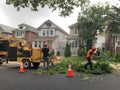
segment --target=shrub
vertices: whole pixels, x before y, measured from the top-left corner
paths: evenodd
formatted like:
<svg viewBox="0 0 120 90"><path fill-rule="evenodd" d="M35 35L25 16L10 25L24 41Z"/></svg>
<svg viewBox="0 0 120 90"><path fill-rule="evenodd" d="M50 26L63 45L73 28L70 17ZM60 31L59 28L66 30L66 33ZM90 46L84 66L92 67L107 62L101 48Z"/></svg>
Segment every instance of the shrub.
<svg viewBox="0 0 120 90"><path fill-rule="evenodd" d="M112 73L113 72L113 68L108 64L110 63L103 61L105 62L98 62L100 61L96 62L96 64L94 64L94 69L99 70L101 70L101 74L104 73Z"/></svg>
<svg viewBox="0 0 120 90"><path fill-rule="evenodd" d="M82 46L80 46L78 50L78 56L82 57L83 56L87 55L86 54L85 48Z"/></svg>
<svg viewBox="0 0 120 90"><path fill-rule="evenodd" d="M68 43L67 41L64 53L65 58L66 57L70 57L71 55L70 49L70 45Z"/></svg>
<svg viewBox="0 0 120 90"><path fill-rule="evenodd" d="M114 55L115 59L114 61L116 62L120 62L120 52L118 52Z"/></svg>
<svg viewBox="0 0 120 90"><path fill-rule="evenodd" d="M114 55L113 54L111 55L109 51L105 50L107 51L103 51L100 56L94 56L93 59L97 61L97 60L100 61L106 61L104 62L109 61L114 61L114 56L113 58Z"/></svg>

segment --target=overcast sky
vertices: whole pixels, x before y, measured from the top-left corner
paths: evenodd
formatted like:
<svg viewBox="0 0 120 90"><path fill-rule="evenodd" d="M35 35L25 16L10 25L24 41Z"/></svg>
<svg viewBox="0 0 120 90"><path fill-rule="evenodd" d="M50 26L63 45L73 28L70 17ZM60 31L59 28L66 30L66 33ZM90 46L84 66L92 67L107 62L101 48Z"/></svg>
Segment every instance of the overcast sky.
<svg viewBox="0 0 120 90"><path fill-rule="evenodd" d="M0 24L2 24L16 28L17 28L19 24L24 23L28 24L36 28L40 26L44 21L48 20L48 19L52 21L56 24L62 28L67 32L69 33L69 28L67 27L75 23L76 23L78 15L79 9L75 9L74 11L75 12L70 15L71 16L65 17L60 17L58 11L56 11L52 12L51 10L47 8L43 8L39 9L39 11L38 12L34 12L29 9L25 8L27 9L20 9L19 13L13 6L7 5L5 4L5 0L0 0ZM111 4L116 5L117 3L120 7L120 1L118 0L90 0L94 3L99 2L106 2L106 1L110 3Z"/></svg>

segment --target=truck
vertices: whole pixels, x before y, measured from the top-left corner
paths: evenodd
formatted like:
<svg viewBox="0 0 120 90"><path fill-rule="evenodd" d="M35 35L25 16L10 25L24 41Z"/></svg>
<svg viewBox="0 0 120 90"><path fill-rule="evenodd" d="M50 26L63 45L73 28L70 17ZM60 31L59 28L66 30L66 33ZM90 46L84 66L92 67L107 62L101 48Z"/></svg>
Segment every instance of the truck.
<svg viewBox="0 0 120 90"><path fill-rule="evenodd" d="M25 40L23 39L7 38L7 37L5 38L1 38L0 41L0 65L4 63L4 62L8 63L8 61L14 61L21 62L23 63L23 67L26 68L30 68L31 66L32 63L35 68L39 66L41 62L42 58L42 57L41 49L39 48L37 49L29 48L29 46Z"/></svg>

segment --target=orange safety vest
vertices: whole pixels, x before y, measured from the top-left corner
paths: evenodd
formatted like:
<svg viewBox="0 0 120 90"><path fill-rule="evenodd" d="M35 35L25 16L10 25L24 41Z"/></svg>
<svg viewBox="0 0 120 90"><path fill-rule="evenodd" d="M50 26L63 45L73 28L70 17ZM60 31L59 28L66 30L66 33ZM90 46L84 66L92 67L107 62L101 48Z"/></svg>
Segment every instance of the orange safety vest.
<svg viewBox="0 0 120 90"><path fill-rule="evenodd" d="M92 59L94 55L94 53L92 49L90 49L89 51L88 49L87 56L88 57L90 57ZM91 52L92 54L93 55L90 54Z"/></svg>

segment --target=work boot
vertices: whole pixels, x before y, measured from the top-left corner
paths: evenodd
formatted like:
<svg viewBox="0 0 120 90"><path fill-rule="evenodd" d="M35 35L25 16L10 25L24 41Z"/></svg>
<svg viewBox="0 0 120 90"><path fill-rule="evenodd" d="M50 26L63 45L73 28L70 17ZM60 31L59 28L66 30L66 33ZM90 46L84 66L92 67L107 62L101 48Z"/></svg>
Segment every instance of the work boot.
<svg viewBox="0 0 120 90"><path fill-rule="evenodd" d="M86 65L84 66L85 70L87 70L87 66Z"/></svg>

